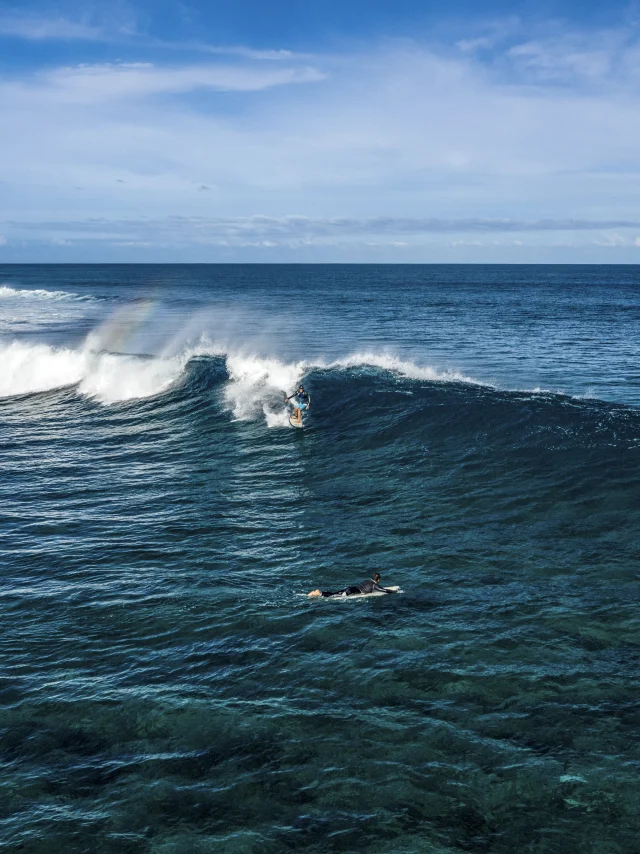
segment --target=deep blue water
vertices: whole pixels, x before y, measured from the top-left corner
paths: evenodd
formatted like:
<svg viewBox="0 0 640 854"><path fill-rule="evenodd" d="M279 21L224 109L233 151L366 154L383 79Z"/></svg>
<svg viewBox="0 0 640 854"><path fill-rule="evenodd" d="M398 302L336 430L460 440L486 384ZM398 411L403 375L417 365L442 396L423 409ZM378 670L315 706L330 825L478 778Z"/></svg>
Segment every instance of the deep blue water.
<svg viewBox="0 0 640 854"><path fill-rule="evenodd" d="M454 852L624 854L639 851L640 594L640 268L597 266L10 266L0 267L0 653L0 850L30 852L148 852L152 854L277 854L288 851L447 854ZM302 593L360 582L376 569L404 594L349 601L308 600ZM282 399L301 379L312 395L311 411L303 431L290 429Z"/></svg>

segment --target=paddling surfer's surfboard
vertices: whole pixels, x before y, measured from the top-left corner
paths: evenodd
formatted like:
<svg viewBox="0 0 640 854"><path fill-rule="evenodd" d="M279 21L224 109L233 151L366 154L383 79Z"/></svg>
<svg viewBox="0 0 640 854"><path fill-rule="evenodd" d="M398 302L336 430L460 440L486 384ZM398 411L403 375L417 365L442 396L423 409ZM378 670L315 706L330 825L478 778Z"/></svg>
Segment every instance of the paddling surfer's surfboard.
<svg viewBox="0 0 640 854"><path fill-rule="evenodd" d="M355 594L347 596L343 596L317 597L322 599L322 601L328 601L341 600L339 601L385 596L390 595L382 592L374 592L365 594ZM404 593L399 586L387 586L386 589L395 593Z"/></svg>

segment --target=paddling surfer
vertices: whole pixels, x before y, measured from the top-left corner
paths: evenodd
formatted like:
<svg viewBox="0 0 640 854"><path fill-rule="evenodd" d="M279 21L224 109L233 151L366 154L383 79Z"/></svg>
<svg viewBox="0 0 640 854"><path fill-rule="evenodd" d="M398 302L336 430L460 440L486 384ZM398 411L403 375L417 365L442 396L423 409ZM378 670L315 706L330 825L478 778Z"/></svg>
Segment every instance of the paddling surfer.
<svg viewBox="0 0 640 854"><path fill-rule="evenodd" d="M376 572L371 577L360 584L346 587L338 591L322 591L319 589L314 590L307 594L310 597L341 597L355 595L367 595L373 593L393 593L398 591L383 587L379 584L380 580L380 574Z"/></svg>

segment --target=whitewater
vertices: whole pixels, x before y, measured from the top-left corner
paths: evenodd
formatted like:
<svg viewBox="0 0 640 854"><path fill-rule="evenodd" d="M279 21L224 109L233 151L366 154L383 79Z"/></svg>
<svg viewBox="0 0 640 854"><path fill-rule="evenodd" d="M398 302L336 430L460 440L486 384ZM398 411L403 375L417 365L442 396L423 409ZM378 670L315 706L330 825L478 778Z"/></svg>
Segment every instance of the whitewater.
<svg viewBox="0 0 640 854"><path fill-rule="evenodd" d="M283 851L389 854L393 852L633 852L638 841L639 756L637 738L640 493L640 267L192 265L0 266L0 655L0 846L8 850L161 854L279 854ZM332 605L303 594L360 582L376 571L405 593ZM290 430L284 399L302 381L313 399L304 430Z"/></svg>
<svg viewBox="0 0 640 854"><path fill-rule="evenodd" d="M359 353L331 362L299 362L286 364L276 359L244 354L224 353L218 345L201 342L173 356L149 357L96 351L89 344L78 349L72 349L13 341L7 344L0 344L0 360L4 368L0 380L0 396L8 397L73 386L79 394L94 398L105 404L153 396L163 392L181 379L191 359L209 356L224 358L229 380L227 397L237 418L250 417L269 397L294 388L306 374L314 371L356 368L375 368L402 377L428 381L477 382L472 379L453 372L440 372L430 367L422 367L387 354Z"/></svg>

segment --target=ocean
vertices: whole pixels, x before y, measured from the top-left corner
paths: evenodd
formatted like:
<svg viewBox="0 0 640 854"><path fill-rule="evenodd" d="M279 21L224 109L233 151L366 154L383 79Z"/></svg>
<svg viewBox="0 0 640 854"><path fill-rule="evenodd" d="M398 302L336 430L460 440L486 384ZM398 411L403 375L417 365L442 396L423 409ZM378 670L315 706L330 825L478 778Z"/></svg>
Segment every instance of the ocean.
<svg viewBox="0 0 640 854"><path fill-rule="evenodd" d="M284 853L450 854L454 852L622 854L640 851L640 617L640 266L32 265L0 267L0 655L0 850L33 854L277 854ZM375 570L402 594L350 600L308 599L311 588L333 590L365 580ZM291 429L283 399L302 381L313 399L303 431Z"/></svg>

